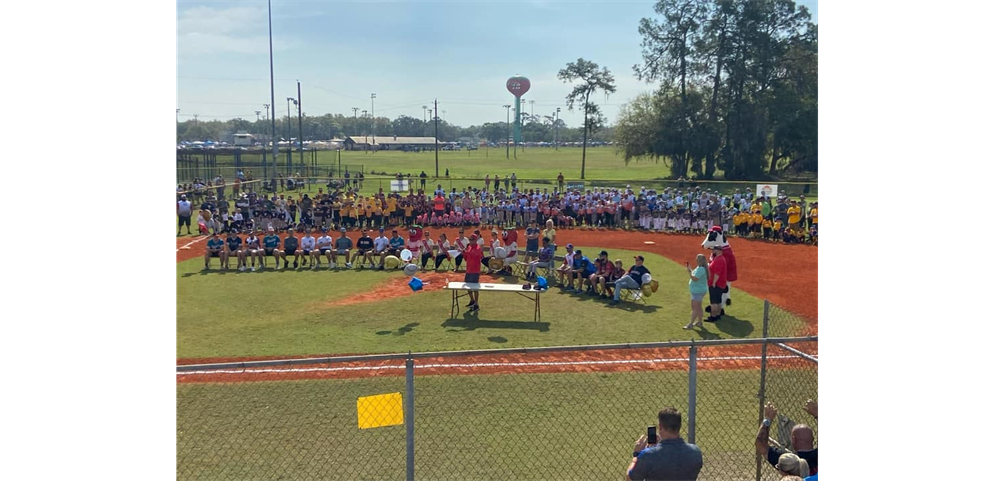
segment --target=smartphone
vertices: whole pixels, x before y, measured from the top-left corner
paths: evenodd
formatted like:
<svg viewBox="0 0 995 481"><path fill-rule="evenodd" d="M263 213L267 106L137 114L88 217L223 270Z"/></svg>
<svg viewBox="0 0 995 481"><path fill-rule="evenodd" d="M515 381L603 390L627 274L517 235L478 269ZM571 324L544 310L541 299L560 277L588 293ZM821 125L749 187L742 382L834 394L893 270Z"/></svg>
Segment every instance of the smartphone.
<svg viewBox="0 0 995 481"><path fill-rule="evenodd" d="M655 445L657 442L657 435L656 426L649 426L647 429L647 445Z"/></svg>

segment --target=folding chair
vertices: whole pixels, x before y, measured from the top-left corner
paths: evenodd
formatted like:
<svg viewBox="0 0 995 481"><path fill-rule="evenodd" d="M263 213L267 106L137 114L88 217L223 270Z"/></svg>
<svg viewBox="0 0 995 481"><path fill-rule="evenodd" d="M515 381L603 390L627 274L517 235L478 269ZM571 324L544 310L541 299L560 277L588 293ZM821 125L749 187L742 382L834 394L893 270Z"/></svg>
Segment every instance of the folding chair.
<svg viewBox="0 0 995 481"><path fill-rule="evenodd" d="M620 293L619 296L620 300L626 300L638 304L646 304L643 293L640 287L635 289L620 289Z"/></svg>

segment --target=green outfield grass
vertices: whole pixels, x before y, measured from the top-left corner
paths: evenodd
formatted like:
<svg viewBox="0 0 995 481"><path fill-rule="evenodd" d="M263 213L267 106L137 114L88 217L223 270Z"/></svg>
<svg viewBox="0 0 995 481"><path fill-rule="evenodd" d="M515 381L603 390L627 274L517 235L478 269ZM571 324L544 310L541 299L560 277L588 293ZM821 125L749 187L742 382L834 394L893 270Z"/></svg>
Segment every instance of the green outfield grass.
<svg viewBox="0 0 995 481"><path fill-rule="evenodd" d="M635 440L654 421L657 410L673 405L685 416L681 434L687 438L687 372L652 371L646 372L438 376L415 376L415 472L418 479L622 479ZM379 376L365 379L252 382L229 384L177 384L177 479L402 479L405 472L405 427L398 426L361 430L357 428L356 397L404 391L404 376ZM697 443L703 451L705 466L699 479L754 479L753 440L756 432L758 371L703 371L699 373L697 411ZM779 373L783 376L815 376L815 370ZM815 379L798 379L809 384Z"/></svg>
<svg viewBox="0 0 995 481"><path fill-rule="evenodd" d="M489 148L472 151L442 151L438 152L440 180L431 179L427 187L431 189L440 183L448 191L455 187L459 190L468 185L480 188L484 182L462 180L515 174L520 179L529 179L518 184L520 188L549 188L554 185L557 175L562 172L567 181L580 181L582 148L564 147L557 150L546 148L519 149L517 157L505 158L505 149ZM413 183L419 186L417 177L423 170L431 177L435 177L435 151L405 152L387 150L374 153L361 151L341 151L341 160L337 151L317 151L316 158L322 175L327 174L329 167L340 165L344 168L348 166L353 176L360 166L367 176L362 192L371 193L382 187L389 192L389 179L371 175L370 172L381 172L411 174ZM648 188L678 187L677 181L662 181L671 174L666 163L649 159L633 160L626 164L622 152L617 153L612 146L587 148L585 176L587 186L612 186L623 187L627 183L645 183ZM756 181L730 182L721 181L709 182L702 181L698 185L732 194L737 189L756 189ZM234 169L222 164L232 165L231 157L218 156L219 166L226 168L222 172L229 181L234 178ZM794 198L802 192L803 184L787 185L781 186ZM808 199L817 199L818 185L816 180L810 184ZM285 173L286 157L282 156L278 162L279 171ZM263 174L261 167L252 167L254 178L261 178ZM261 162L261 154L251 154L252 162ZM444 173L448 167L451 177L445 180ZM305 152L305 162L310 164L310 154ZM295 153L292 162L299 163L299 156ZM721 178L721 170L715 175Z"/></svg>
<svg viewBox="0 0 995 481"><path fill-rule="evenodd" d="M454 319L449 319L450 291L421 292L382 301L331 307L332 302L367 290L391 277L404 277L403 272L302 270L220 273L216 259L212 271L202 272L202 258L177 263L177 358L248 356L274 356L450 350L661 341L674 339L760 337L764 303L740 290L735 293L736 305L721 323L707 324L705 331L686 331L682 329L689 319L690 308L685 267L652 253L640 253L646 256L646 265L660 284L659 291L647 299L646 307L626 303L614 308L599 298L563 292L555 287L542 296L542 322L532 322L532 306L526 299L509 294L482 295L480 315L469 316L463 311ZM612 257L631 258L635 253L606 248ZM584 246L585 252L599 252L603 247ZM463 279L460 271L452 280Z"/></svg>

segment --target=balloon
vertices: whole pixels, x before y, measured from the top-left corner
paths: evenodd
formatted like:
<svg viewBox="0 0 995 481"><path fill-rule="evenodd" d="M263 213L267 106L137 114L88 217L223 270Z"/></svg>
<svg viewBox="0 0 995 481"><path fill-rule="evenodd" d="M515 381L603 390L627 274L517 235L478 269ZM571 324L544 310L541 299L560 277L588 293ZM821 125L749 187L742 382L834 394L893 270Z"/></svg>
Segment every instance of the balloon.
<svg viewBox="0 0 995 481"><path fill-rule="evenodd" d="M419 267L415 264L408 264L403 268L405 275L406 275L410 277L415 275L414 274L418 271Z"/></svg>
<svg viewBox="0 0 995 481"><path fill-rule="evenodd" d="M403 249L400 254L400 258L405 262L409 262L412 259L413 255L411 251L407 249Z"/></svg>
<svg viewBox="0 0 995 481"><path fill-rule="evenodd" d="M495 256L499 259L505 259L507 256L507 250L503 247L499 247L495 249Z"/></svg>
<svg viewBox="0 0 995 481"><path fill-rule="evenodd" d="M652 281L652 276L648 273L647 273L642 276L642 284L647 284Z"/></svg>

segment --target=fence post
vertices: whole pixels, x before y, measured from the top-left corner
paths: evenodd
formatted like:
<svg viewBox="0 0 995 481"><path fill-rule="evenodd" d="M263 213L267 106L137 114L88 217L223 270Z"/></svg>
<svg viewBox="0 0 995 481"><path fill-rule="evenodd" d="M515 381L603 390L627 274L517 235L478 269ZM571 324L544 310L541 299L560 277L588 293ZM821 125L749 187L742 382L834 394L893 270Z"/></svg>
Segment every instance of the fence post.
<svg viewBox="0 0 995 481"><path fill-rule="evenodd" d="M406 481L414 481L414 424L415 420L414 409L414 359L409 355L406 361L406 386L405 409L404 415L406 426Z"/></svg>
<svg viewBox="0 0 995 481"><path fill-rule="evenodd" d="M761 346L762 351L761 356L760 384L758 394L759 406L759 410L757 422L758 426L763 419L764 413L765 393L767 358L767 339L769 332L769 300L765 300L764 305L763 324L762 335L765 340ZM760 481L761 477L761 471L763 460L758 454L756 457L756 481Z"/></svg>
<svg viewBox="0 0 995 481"><path fill-rule="evenodd" d="M696 435L696 396L697 374L697 346L694 345L694 340L692 340L692 344L690 348L689 365L689 383L688 416L688 427L687 429L688 443L694 444Z"/></svg>

